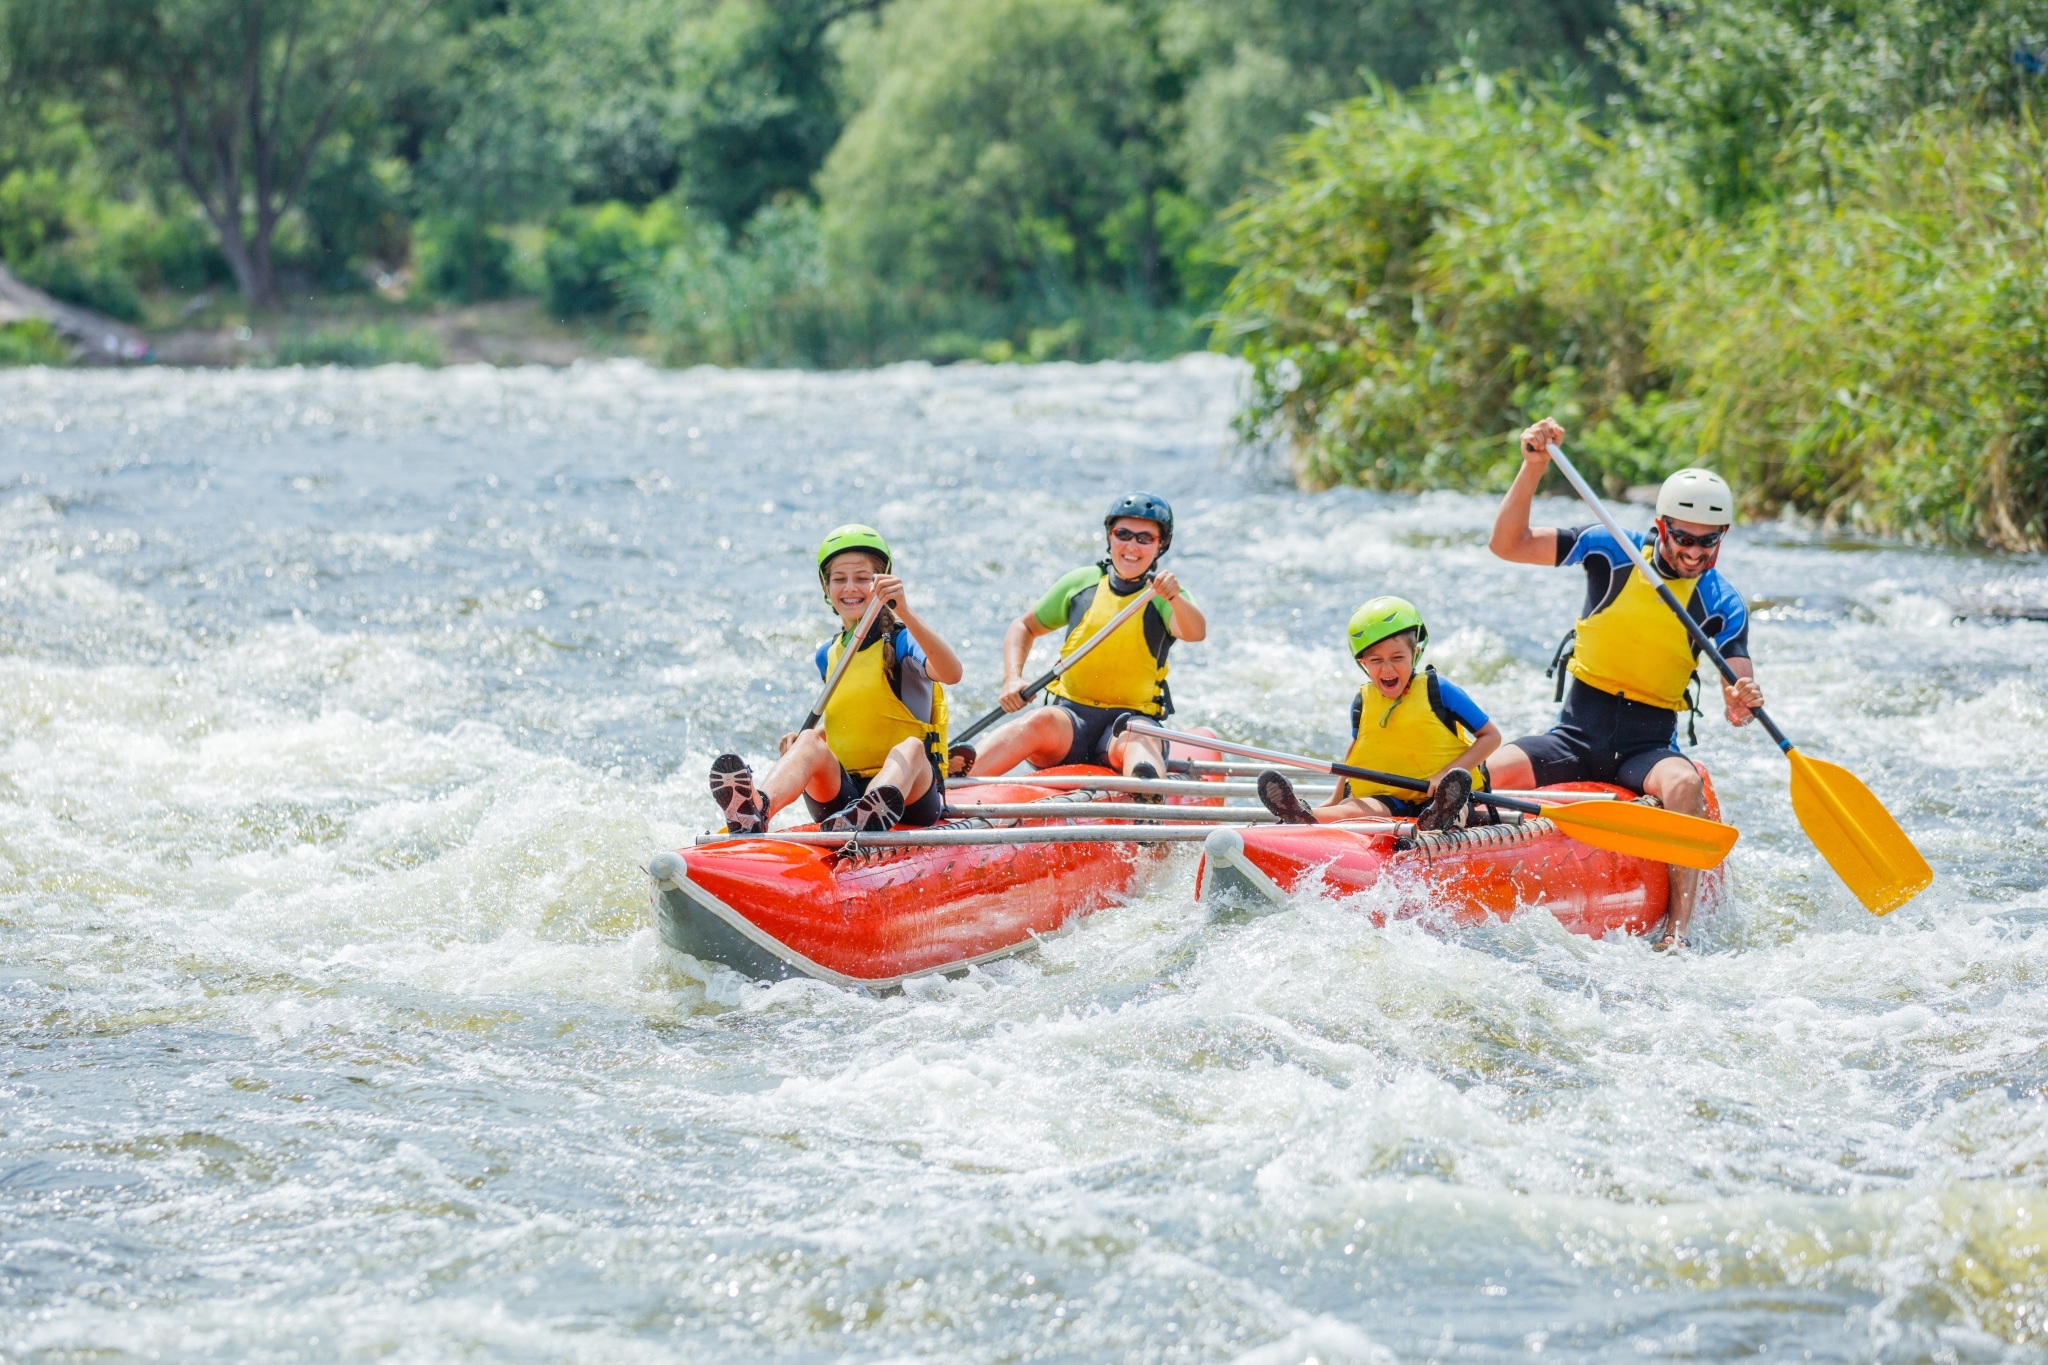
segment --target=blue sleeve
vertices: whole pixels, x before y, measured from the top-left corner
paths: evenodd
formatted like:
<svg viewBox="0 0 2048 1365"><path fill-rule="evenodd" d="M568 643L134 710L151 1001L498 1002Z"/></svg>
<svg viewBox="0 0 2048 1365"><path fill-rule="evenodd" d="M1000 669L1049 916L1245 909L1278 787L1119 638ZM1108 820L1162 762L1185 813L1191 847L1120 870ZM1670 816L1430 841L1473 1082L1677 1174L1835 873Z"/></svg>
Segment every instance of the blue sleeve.
<svg viewBox="0 0 2048 1365"><path fill-rule="evenodd" d="M829 640L819 646L814 659L821 681L827 676L831 648L834 641Z"/></svg>
<svg viewBox="0 0 2048 1365"><path fill-rule="evenodd" d="M1628 557L1603 525L1558 530L1558 567L1568 567L1581 564L1588 556L1601 556L1617 567L1628 564ZM1647 538L1646 534L1629 533L1639 550Z"/></svg>
<svg viewBox="0 0 2048 1365"><path fill-rule="evenodd" d="M1715 644L1725 657L1748 657L1746 604L1740 595L1717 570L1710 570L1699 580L1700 601L1707 611L1710 624L1718 618L1718 628L1714 633Z"/></svg>
<svg viewBox="0 0 2048 1365"><path fill-rule="evenodd" d="M1438 683L1439 698L1447 711L1475 736L1489 723L1489 717L1474 701L1469 694L1455 684L1439 678Z"/></svg>
<svg viewBox="0 0 2048 1365"><path fill-rule="evenodd" d="M893 647L899 662L915 664L920 674L929 677L927 655L906 627L898 630L893 642Z"/></svg>

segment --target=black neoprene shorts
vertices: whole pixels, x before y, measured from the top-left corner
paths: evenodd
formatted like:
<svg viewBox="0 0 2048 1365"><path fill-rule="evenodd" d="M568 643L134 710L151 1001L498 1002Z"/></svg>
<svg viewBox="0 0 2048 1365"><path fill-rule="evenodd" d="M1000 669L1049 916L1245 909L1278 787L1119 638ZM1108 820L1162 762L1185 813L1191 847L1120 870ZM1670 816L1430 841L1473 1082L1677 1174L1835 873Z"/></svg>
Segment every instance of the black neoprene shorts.
<svg viewBox="0 0 2048 1365"><path fill-rule="evenodd" d="M922 828L936 825L940 820L944 804L944 785L942 775L934 768L933 780L923 795L908 803L898 826ZM830 803L820 803L805 793L804 800L814 822L819 822L858 800L866 791L873 779L855 776L842 767L839 794Z"/></svg>
<svg viewBox="0 0 2048 1365"><path fill-rule="evenodd" d="M1073 739L1066 755L1059 761L1060 765L1089 764L1105 767L1116 767L1109 760L1108 752L1118 722L1127 717L1149 718L1145 713L1126 708L1093 707L1048 694L1047 703L1068 712L1073 726Z"/></svg>
<svg viewBox="0 0 2048 1365"><path fill-rule="evenodd" d="M1677 713L1604 692L1573 678L1557 723L1550 731L1513 741L1530 759L1536 787L1581 780L1611 783L1640 793L1651 770L1666 758L1681 756L1675 744Z"/></svg>

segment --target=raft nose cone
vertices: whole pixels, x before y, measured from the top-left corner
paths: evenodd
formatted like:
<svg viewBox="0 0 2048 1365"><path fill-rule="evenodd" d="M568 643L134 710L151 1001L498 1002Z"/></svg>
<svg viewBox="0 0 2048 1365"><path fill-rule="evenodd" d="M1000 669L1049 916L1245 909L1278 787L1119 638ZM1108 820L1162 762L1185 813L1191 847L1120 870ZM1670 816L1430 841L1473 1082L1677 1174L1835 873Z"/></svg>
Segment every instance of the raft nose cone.
<svg viewBox="0 0 2048 1365"><path fill-rule="evenodd" d="M687 875L687 866L683 858L676 852L665 852L654 857L645 869L650 878L658 885L667 885L679 888Z"/></svg>
<svg viewBox="0 0 2048 1365"><path fill-rule="evenodd" d="M1210 903L1212 914L1224 910L1263 912L1286 906L1286 893L1246 857L1244 836L1238 829L1225 827L1213 831L1202 841L1206 860L1202 881L1197 890L1197 898Z"/></svg>

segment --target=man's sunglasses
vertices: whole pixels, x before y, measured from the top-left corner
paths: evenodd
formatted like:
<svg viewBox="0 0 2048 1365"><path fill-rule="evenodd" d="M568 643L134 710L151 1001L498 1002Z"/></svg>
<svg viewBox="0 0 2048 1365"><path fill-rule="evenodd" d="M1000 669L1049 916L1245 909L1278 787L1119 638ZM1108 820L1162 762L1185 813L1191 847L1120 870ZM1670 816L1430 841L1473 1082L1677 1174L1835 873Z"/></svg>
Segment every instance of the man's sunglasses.
<svg viewBox="0 0 2048 1365"><path fill-rule="evenodd" d="M1712 549L1719 545L1726 533L1725 530L1711 532L1704 535L1696 535L1675 529L1667 525L1661 527L1661 533L1681 548Z"/></svg>
<svg viewBox="0 0 2048 1365"><path fill-rule="evenodd" d="M1118 527L1112 533L1116 540L1146 546L1156 543L1158 538L1155 533L1143 531L1135 531L1128 528Z"/></svg>

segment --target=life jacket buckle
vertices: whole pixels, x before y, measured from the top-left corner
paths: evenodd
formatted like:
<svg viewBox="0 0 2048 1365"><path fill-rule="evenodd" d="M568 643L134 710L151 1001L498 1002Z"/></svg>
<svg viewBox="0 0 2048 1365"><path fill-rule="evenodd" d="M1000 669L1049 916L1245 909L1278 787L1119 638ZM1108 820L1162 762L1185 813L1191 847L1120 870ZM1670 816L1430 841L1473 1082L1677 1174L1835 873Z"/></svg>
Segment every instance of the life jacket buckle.
<svg viewBox="0 0 2048 1365"><path fill-rule="evenodd" d="M1554 701L1559 703L1563 702L1569 664L1575 652L1576 628L1567 631L1560 641L1545 672L1545 678L1555 678Z"/></svg>

